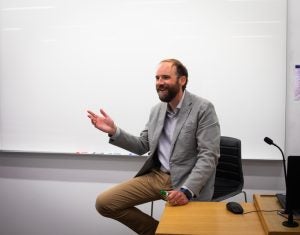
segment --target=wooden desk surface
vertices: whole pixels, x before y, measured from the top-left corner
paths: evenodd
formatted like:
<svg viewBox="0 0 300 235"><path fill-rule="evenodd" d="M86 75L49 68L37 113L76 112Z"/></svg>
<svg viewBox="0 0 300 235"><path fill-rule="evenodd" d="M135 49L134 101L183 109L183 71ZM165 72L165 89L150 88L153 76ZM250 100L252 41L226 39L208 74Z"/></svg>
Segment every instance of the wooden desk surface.
<svg viewBox="0 0 300 235"><path fill-rule="evenodd" d="M300 234L300 226L292 228L283 226L282 222L287 220L287 219L277 214L277 212L259 212L259 214L262 224L263 228L264 228L267 235L275 235ZM255 193L254 198L254 204L258 211L259 210L279 210L282 208L281 207L275 195L256 195Z"/></svg>
<svg viewBox="0 0 300 235"><path fill-rule="evenodd" d="M186 205L177 207L166 204L166 205L156 232L156 235L175 235L173 234L182 235L224 235L263 235L264 231L257 213L256 212L242 215L233 214L226 210L226 202L191 202ZM242 203L245 212L255 210L254 204L249 203Z"/></svg>

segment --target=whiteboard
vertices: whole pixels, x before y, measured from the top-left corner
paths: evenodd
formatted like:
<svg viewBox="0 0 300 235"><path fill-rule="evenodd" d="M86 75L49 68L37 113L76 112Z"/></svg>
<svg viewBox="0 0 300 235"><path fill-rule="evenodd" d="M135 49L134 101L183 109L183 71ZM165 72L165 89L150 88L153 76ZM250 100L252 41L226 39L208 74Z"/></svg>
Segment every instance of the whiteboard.
<svg viewBox="0 0 300 235"><path fill-rule="evenodd" d="M100 0L32 0L28 1L16 0L0 0L1 8L0 33L0 149L11 151L54 152L70 153L81 152L104 154L131 154L108 143L108 136L93 128L86 115L87 108L96 111L102 108L112 117L118 126L138 136L148 119L149 111L159 100L155 91L155 74L158 63L164 58L177 58L185 64L189 72L188 90L211 101L215 106L220 121L222 134L242 139L242 158L275 159L280 157L278 151L263 142L264 136L269 136L280 146L284 146L285 125L286 49L286 0Z"/></svg>

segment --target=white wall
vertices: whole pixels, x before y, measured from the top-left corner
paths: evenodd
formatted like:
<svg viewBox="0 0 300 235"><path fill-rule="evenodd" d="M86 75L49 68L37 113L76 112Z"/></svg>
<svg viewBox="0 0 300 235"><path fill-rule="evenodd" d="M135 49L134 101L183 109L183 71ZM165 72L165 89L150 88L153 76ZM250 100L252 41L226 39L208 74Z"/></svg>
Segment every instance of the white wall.
<svg viewBox="0 0 300 235"><path fill-rule="evenodd" d="M144 158L139 158L123 156L112 156L108 157L100 156L56 155L49 156L41 154L0 154L0 235L80 235L84 234L97 235L101 234L120 235L134 234L129 229L115 221L100 216L94 208L95 198L100 192L115 184L132 177L144 162ZM248 198L251 202L253 193L268 193L281 192L283 188L282 166L280 161L272 160L244 160L245 188L248 194ZM154 204L154 216L159 220L163 207L163 200ZM150 214L150 204L146 204L139 207L144 211ZM231 200L244 201L241 194Z"/></svg>
<svg viewBox="0 0 300 235"><path fill-rule="evenodd" d="M300 155L300 146L299 142L300 138L300 100L296 101L294 93L296 84L295 81L295 64L300 65L300 48L299 44L300 38L300 16L299 12L300 8L300 1L294 0L288 0L288 8L289 12L288 17L288 24L287 31L288 29L287 45L287 89L286 122L286 155Z"/></svg>
<svg viewBox="0 0 300 235"><path fill-rule="evenodd" d="M129 229L114 221L101 217L95 210L95 200L97 195L107 188L115 184L132 177L143 162L143 159L131 159L127 157L123 159L111 156L110 158L102 157L98 158L92 157L64 156L58 156L24 155L20 156L16 155L8 155L0 157L0 189L1 193L0 202L0 235L69 235L89 234L93 235L106 234L117 234L128 235L133 233ZM150 203L139 207L150 214Z"/></svg>

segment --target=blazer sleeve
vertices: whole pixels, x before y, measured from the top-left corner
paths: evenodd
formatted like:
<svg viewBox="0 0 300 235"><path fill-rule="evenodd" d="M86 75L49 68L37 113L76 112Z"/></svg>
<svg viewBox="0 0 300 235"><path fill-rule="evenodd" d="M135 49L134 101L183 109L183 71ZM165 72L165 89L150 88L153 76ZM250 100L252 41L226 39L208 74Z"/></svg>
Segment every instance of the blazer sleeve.
<svg viewBox="0 0 300 235"><path fill-rule="evenodd" d="M148 131L147 126L146 124L146 128L141 132L139 137L132 135L120 128L119 129L119 134L113 138L109 138L109 143L116 146L124 149L129 151L130 152L140 155L142 155L148 152L149 150L148 135Z"/></svg>

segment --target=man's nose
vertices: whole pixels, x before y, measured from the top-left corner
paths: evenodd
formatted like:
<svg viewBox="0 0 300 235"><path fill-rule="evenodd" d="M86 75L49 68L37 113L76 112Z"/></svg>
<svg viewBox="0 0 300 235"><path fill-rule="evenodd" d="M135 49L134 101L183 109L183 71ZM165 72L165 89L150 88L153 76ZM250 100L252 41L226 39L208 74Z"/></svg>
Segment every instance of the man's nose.
<svg viewBox="0 0 300 235"><path fill-rule="evenodd" d="M163 84L164 82L165 81L161 78L163 77L158 77L156 80L156 84Z"/></svg>

